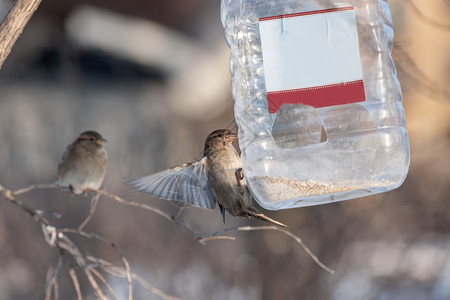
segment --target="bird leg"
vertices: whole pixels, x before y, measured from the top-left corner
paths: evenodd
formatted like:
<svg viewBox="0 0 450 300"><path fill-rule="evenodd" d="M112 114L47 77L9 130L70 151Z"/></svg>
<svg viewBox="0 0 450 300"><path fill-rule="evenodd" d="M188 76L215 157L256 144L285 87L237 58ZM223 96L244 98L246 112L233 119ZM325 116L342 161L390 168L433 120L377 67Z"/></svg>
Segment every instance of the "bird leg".
<svg viewBox="0 0 450 300"><path fill-rule="evenodd" d="M178 217L181 215L185 207L183 207L179 208L179 209L175 215L171 217L174 222L177 222Z"/></svg>
<svg viewBox="0 0 450 300"><path fill-rule="evenodd" d="M238 168L235 173L236 178L237 182L237 184L240 188L241 184L240 182L244 177L242 168Z"/></svg>
<svg viewBox="0 0 450 300"><path fill-rule="evenodd" d="M88 189L87 188L83 190L83 196L85 196L85 198L88 194Z"/></svg>
<svg viewBox="0 0 450 300"><path fill-rule="evenodd" d="M69 189L71 196L74 196L73 186L71 185L69 185Z"/></svg>
<svg viewBox="0 0 450 300"><path fill-rule="evenodd" d="M218 202L220 210L222 216L222 220L224 224L225 222L225 208L219 203Z"/></svg>

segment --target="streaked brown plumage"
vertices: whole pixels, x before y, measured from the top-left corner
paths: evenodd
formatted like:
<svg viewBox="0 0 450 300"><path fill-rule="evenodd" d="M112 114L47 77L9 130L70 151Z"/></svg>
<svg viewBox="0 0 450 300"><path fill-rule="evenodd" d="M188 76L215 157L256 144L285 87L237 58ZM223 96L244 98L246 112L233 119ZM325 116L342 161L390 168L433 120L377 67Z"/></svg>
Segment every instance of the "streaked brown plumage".
<svg viewBox="0 0 450 300"><path fill-rule="evenodd" d="M107 152L103 146L106 141L100 134L94 131L86 131L81 134L72 144L68 145L58 166L58 184L63 187L69 187L74 194L86 194L88 189L98 189L101 185L105 176L108 159Z"/></svg>
<svg viewBox="0 0 450 300"><path fill-rule="evenodd" d="M225 220L225 210L235 217L255 218L281 226L287 226L264 215L252 205L252 197L243 174L241 159L231 143L238 137L228 129L220 129L209 134L205 142L204 157L199 161L183 165L131 181L131 187L164 199L182 202L202 208L213 209L218 201L223 218Z"/></svg>

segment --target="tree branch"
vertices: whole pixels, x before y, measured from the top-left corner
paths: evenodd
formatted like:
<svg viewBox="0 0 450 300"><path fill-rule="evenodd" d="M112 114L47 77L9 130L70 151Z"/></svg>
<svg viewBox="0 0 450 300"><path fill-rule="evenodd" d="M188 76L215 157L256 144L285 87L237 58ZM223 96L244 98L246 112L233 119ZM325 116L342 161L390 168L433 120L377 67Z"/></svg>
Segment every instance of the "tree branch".
<svg viewBox="0 0 450 300"><path fill-rule="evenodd" d="M58 279L59 271L62 265L62 254L60 254L58 258L58 260L56 268L53 271L51 267L48 272L48 278L46 286L46 295L45 300L51 300L51 295L54 290L55 300L59 299L59 294Z"/></svg>
<svg viewBox="0 0 450 300"><path fill-rule="evenodd" d="M102 259L91 256L87 256L86 259L92 262L97 264L106 272L114 276L119 277L126 277L126 272L121 268L112 264L112 263ZM159 296L163 299L168 300L181 300L183 299L174 296L168 295L162 291L154 287L137 274L131 273L133 279L137 281L143 287L153 294Z"/></svg>
<svg viewBox="0 0 450 300"><path fill-rule="evenodd" d="M418 18L432 26L437 28L443 30L447 31L450 30L450 25L441 23L432 18L425 15L422 12L416 5L412 0L401 0L407 7L411 9L411 10Z"/></svg>
<svg viewBox="0 0 450 300"><path fill-rule="evenodd" d="M31 17L38 7L42 0L16 0L10 9L8 13L2 22L0 26L0 69L6 59L10 53L13 46Z"/></svg>
<svg viewBox="0 0 450 300"><path fill-rule="evenodd" d="M77 300L82 300L82 296L80 287L78 278L76 274L76 272L74 268L70 268L69 271L69 273L71 277L75 289L77 294Z"/></svg>
<svg viewBox="0 0 450 300"><path fill-rule="evenodd" d="M93 189L88 189L89 191L93 191L100 194L107 196L112 199L120 203L125 205L139 207L153 212L169 220L170 221L174 221L172 217L166 213L159 209L153 207L149 205L142 203L135 202L131 201L128 201L116 195L107 192L103 190Z"/></svg>
<svg viewBox="0 0 450 300"><path fill-rule="evenodd" d="M421 87L426 91L433 94L435 96L439 96L439 98L447 102L450 98L450 90L446 87L439 83L435 81L425 74L417 65L412 58L404 48L400 44L395 44L394 50L397 54L398 60L396 60L398 69L415 82L415 86Z"/></svg>
<svg viewBox="0 0 450 300"><path fill-rule="evenodd" d="M107 299L96 279L97 277L106 288L113 299L117 298L114 293L111 287L106 281L104 277L89 264L79 248L65 233L69 233L81 236L90 239L94 239L110 246L118 253L124 265L124 276L120 277L126 277L129 289L129 300L133 300L133 287L132 282L133 278L128 260L123 255L121 249L112 242L97 234L83 231L83 229L92 217L97 206L98 200L101 194L105 194L110 195L118 201L128 202L119 197L105 192L96 194L92 199L90 213L77 229L67 228L58 229L51 225L50 221L41 216L42 211L29 206L21 200L16 199L16 196L25 194L35 190L44 189L55 189L60 187L55 184L35 184L12 192L12 191L0 185L0 196L12 203L16 205L29 214L41 225L45 239L50 246L59 248L61 251L69 253L75 260L77 264L85 274L95 293L97 298L103 299ZM52 276L48 281L46 292L46 299L51 299L51 294L54 293L56 300L59 296L57 278L60 266L61 260L60 260L56 269L52 272ZM69 271L78 299L82 299L81 291L78 278L74 269L72 267ZM160 210L149 207L152 211L164 213ZM157 295L161 294L159 290L155 289ZM171 296L167 299L176 299ZM137 203L130 205L137 206Z"/></svg>
<svg viewBox="0 0 450 300"><path fill-rule="evenodd" d="M307 253L319 266L329 273L334 274L334 270L328 267L320 261L316 255L311 251L301 239L301 238L294 234L288 230L277 226L269 225L271 226L244 226L232 228L224 229L219 231L208 237L198 238L197 240L202 244L206 244L204 243L211 240L224 239L234 239L233 237L225 236L219 234L241 231L254 231L269 230L278 231L283 233L294 239Z"/></svg>
<svg viewBox="0 0 450 300"><path fill-rule="evenodd" d="M328 267L319 260L317 256L313 253L299 237L286 229L279 228L275 226L246 226L244 227L232 228L219 231L215 233L209 237L198 237L196 238L200 243L205 244L205 242L211 240L224 239L233 240L233 237L223 236L218 236L222 233L230 232L235 231L243 231L266 230L274 230L282 232L295 240L307 253L318 265L328 272L332 274L334 273L334 270ZM166 213L158 209L152 207L146 204L134 202L127 201L115 195L102 190L89 189L90 190L107 196L123 204L128 205L140 207L151 211L156 213L161 216L178 225L182 225L190 231L196 236L198 235L193 228L182 220L177 220Z"/></svg>
<svg viewBox="0 0 450 300"><path fill-rule="evenodd" d="M78 228L78 231L82 231L87 224L91 219L95 211L99 200L100 194L97 193L94 197L91 198L91 203L89 215L86 218L81 224Z"/></svg>
<svg viewBox="0 0 450 300"><path fill-rule="evenodd" d="M0 185L0 193L8 200L12 203L18 206L24 211L31 215L34 219L42 224L46 225L50 225L50 223L46 218L42 217L42 211L32 208L22 201L14 198L16 196L15 192L11 192L11 190L7 189Z"/></svg>
<svg viewBox="0 0 450 300"><path fill-rule="evenodd" d="M132 300L133 298L132 279L130 267L128 260L126 259L121 250L121 249L112 242L97 234L93 233L89 233L69 228L64 228L57 231L60 233L71 233L75 234L91 239L95 239L101 242L106 244L111 247L117 252L121 259L124 264L125 270L126 270L129 292L129 300Z"/></svg>
<svg viewBox="0 0 450 300"><path fill-rule="evenodd" d="M253 231L270 230L279 231L295 240L319 266L328 272L335 273L332 269L323 264L298 236L286 229L275 226L244 226L232 228L228 228L220 230L210 236L202 237L187 223L183 220L178 220L161 210L146 204L129 201L103 190L92 190L97 194L92 198L90 213L77 229L69 228L56 229L49 221L41 216L41 211L32 208L21 201L16 199L15 196L24 194L35 190L61 188L54 184L36 184L12 192L0 185L0 195L21 208L35 218L35 220L41 223L46 241L51 246L69 252L85 274L94 290L98 298L105 299L107 298L101 289L95 277L102 282L113 299L115 297L114 293L109 285L104 278L95 268L99 266L106 272L115 276L127 278L129 293L129 300L133 299L133 287L132 283L133 279L137 281L150 292L164 299L181 299L166 294L152 286L139 276L131 272L129 263L119 248L114 243L95 233L89 233L82 230L92 217L97 206L99 196L103 195L124 205L132 206L145 209L155 213L175 224L183 226L193 234L198 242L204 245L209 241L214 240L235 240L235 237L224 235L228 233L242 231ZM90 256L84 256L72 240L67 237L67 233L78 235L90 239L94 239L103 243L113 248L121 259L123 263L123 268L115 266L101 259ZM76 290L78 299L82 298L79 283L75 270L70 269L69 272ZM91 265L88 261L96 263L96 266Z"/></svg>
<svg viewBox="0 0 450 300"><path fill-rule="evenodd" d="M112 288L101 273L96 270L92 268L91 271L104 285L108 290L109 294L111 295L112 299L117 300L117 297L114 292Z"/></svg>

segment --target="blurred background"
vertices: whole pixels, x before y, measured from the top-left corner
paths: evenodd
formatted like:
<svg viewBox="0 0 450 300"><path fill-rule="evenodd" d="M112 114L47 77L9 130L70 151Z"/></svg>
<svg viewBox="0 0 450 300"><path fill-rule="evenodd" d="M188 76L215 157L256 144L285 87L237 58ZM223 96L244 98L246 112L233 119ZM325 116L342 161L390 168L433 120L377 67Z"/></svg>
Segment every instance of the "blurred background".
<svg viewBox="0 0 450 300"><path fill-rule="evenodd" d="M424 1L392 0L390 4L395 28L395 46L393 54L402 86L411 150L411 168L405 183L397 190L380 195L319 206L266 213L287 224L292 232L300 236L324 263L337 271L334 275L325 272L290 238L278 232L235 232L236 241L220 240L201 245L188 230L148 211L122 205L103 197L86 230L100 234L119 245L134 271L163 292L183 298L198 299L450 299L450 91L448 87L450 76L450 3L446 0ZM43 0L0 72L0 184L12 190L36 183L47 183L56 181L56 167L66 146L85 130L97 130L108 140L109 165L103 188L128 200L148 203L174 215L178 209L164 201L130 191L122 184L126 178L142 176L202 157L204 138L216 128L233 127L233 102L230 91L229 50L225 42L219 16L219 1L201 0L181 1ZM39 224L17 207L2 199L0 203L0 299L44 299L46 271L57 262L59 252L44 241ZM28 204L47 212L46 216L58 227L77 227L89 212L89 199L55 190L39 190L22 197ZM204 235L222 229L219 212L187 208L180 216ZM77 239L83 250L120 263L113 251L93 241ZM75 299L76 295L65 264L60 271L60 295L62 299ZM122 300L127 296L127 280L106 277ZM234 219L228 215L226 226L264 225L257 221ZM160 299L136 285L135 299ZM1 0L0 8L3 17L12 2ZM81 288L84 295L94 295L85 281ZM50 212L58 212L62 216L56 219Z"/></svg>

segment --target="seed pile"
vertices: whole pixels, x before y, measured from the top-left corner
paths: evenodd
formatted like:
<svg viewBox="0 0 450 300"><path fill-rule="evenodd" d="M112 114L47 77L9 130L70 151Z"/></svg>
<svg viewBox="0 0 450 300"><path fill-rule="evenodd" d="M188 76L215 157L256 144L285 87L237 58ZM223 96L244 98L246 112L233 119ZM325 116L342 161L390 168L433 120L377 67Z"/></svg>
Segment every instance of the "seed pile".
<svg viewBox="0 0 450 300"><path fill-rule="evenodd" d="M370 187L374 187L373 183L365 185L343 185L339 186L329 183L323 183L312 181L299 181L294 179L290 179L282 177L257 176L252 179L256 185L256 187L268 201L275 202L280 201L280 199L285 199L306 198L312 196L329 195L337 193L346 192L355 190L366 189ZM375 186L387 186L394 183L392 182L380 182Z"/></svg>

